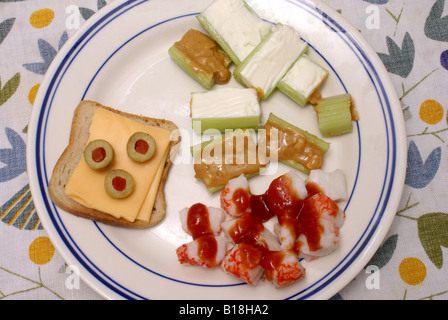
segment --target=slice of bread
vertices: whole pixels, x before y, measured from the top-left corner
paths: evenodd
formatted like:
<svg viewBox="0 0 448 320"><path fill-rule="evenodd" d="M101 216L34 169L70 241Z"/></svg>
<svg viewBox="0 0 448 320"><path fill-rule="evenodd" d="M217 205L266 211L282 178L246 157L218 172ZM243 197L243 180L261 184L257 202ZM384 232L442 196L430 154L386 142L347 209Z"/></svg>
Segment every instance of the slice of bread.
<svg viewBox="0 0 448 320"><path fill-rule="evenodd" d="M161 119L156 119L130 114L104 106L96 102L90 101L82 101L77 107L74 113L69 143L57 162L53 170L49 185L49 193L52 200L58 207L65 211L80 217L115 226L129 228L147 228L155 225L161 221L166 213L166 205L164 191L164 184L167 178L172 162L171 160L175 155L180 139L178 128L173 122ZM90 135L89 130L93 115L98 108L104 108L117 114L134 120L141 123L170 130L172 134L171 138L169 155L166 160L164 169L157 194L153 210L149 222L138 220L130 222L122 218L118 219L111 215L97 210L86 207L73 200L67 196L64 189L72 173L77 166L81 158Z"/></svg>

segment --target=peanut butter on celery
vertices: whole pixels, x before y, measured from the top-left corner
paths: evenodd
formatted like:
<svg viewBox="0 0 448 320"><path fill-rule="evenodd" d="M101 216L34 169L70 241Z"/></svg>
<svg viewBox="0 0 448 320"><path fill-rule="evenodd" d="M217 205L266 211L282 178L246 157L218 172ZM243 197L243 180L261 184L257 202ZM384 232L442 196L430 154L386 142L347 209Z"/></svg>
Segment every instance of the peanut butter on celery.
<svg viewBox="0 0 448 320"><path fill-rule="evenodd" d="M181 40L176 42L174 45L187 59L189 66L196 72L200 72L214 77L217 84L225 84L229 82L231 77L231 72L227 69L231 62L230 58L222 52L218 50L219 48L216 42L208 36L201 32L193 29L191 29L183 36Z"/></svg>
<svg viewBox="0 0 448 320"><path fill-rule="evenodd" d="M228 181L243 174L248 175L256 175L266 163L265 155L259 154L255 141L247 134L240 135L240 134L231 133L222 139L218 139L203 148L196 154L194 168L196 178L201 179L208 188L214 188L226 185Z"/></svg>
<svg viewBox="0 0 448 320"><path fill-rule="evenodd" d="M325 152L314 143L308 140L306 136L297 131L287 127L282 126L273 121L268 120L263 128L266 132L266 142L267 156L270 156L271 151L270 142L270 135L278 132L278 146L277 151L278 160L290 160L298 163L302 165L308 170L312 170L321 168L323 164Z"/></svg>
<svg viewBox="0 0 448 320"><path fill-rule="evenodd" d="M309 100L310 104L315 105L319 103L319 102L322 98L321 92L320 91L318 87L316 90L315 89L311 95L310 94Z"/></svg>

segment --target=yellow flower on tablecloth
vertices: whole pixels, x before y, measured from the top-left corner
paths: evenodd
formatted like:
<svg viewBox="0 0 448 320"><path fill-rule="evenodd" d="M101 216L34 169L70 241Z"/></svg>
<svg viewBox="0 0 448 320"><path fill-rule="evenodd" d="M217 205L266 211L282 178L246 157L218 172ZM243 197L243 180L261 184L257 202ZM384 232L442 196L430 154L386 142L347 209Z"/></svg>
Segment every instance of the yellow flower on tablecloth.
<svg viewBox="0 0 448 320"><path fill-rule="evenodd" d="M433 125L437 124L441 121L442 121L444 115L444 111L443 107L438 101L430 99L428 99L421 104L419 113L421 120L428 124Z"/></svg>
<svg viewBox="0 0 448 320"><path fill-rule="evenodd" d="M46 264L50 262L54 255L55 249L49 238L45 236L36 238L30 245L29 248L29 254L30 260L34 263L38 265L42 265Z"/></svg>
<svg viewBox="0 0 448 320"><path fill-rule="evenodd" d="M411 257L409 258L403 259L399 266L399 273L402 280L406 283L410 285L417 285L424 281L426 277L426 268L423 262L417 258Z"/></svg>
<svg viewBox="0 0 448 320"><path fill-rule="evenodd" d="M28 95L28 99L31 105L33 105L39 88L40 86L40 84L35 84L30 90Z"/></svg>
<svg viewBox="0 0 448 320"><path fill-rule="evenodd" d="M46 27L51 24L55 16L54 11L51 9L45 8L47 9L41 9L36 11L32 13L29 19L31 25L35 28L40 29Z"/></svg>

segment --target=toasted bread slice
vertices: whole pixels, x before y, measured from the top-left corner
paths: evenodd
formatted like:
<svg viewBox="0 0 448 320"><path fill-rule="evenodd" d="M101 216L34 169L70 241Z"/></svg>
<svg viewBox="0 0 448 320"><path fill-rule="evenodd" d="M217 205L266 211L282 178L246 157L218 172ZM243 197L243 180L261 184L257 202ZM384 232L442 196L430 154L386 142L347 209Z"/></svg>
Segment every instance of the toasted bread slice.
<svg viewBox="0 0 448 320"><path fill-rule="evenodd" d="M96 102L90 101L82 101L77 107L74 113L69 143L57 162L53 170L49 185L49 193L52 200L57 206L65 211L80 217L110 225L128 228L147 228L153 226L162 220L166 212L166 205L164 193L164 184L167 178L172 162L171 161L175 154L180 140L180 136L177 130L179 128L172 122L167 120L144 117L126 113L102 105ZM141 123L170 130L172 134L169 153L165 163L164 169L156 197L153 210L149 222L138 220L130 222L122 218L118 219L111 215L97 210L86 207L73 200L67 196L64 189L72 173L77 166L83 154L84 149L90 136L89 130L93 115L98 108L104 108L117 114L134 120Z"/></svg>

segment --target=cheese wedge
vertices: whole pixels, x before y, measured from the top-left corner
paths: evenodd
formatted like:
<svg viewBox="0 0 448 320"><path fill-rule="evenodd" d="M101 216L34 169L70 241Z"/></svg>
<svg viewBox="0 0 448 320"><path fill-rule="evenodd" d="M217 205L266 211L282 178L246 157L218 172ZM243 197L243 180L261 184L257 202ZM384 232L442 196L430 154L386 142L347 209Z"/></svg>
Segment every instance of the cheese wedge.
<svg viewBox="0 0 448 320"><path fill-rule="evenodd" d="M144 220L149 219L148 213L144 214L143 211L153 207L155 195L160 178L167 155L171 134L169 130L147 126L104 109L98 109L94 114L90 128L90 136L88 142L97 139L103 139L111 143L115 151L115 159L106 171L92 171L82 157L65 187L65 192L70 198L84 206L107 213L117 218L123 218L129 221L133 221L138 217ZM123 199L114 199L107 195L104 186L104 177L107 171L116 168L124 169L133 176L135 183L135 189L131 195ZM150 161L143 163L136 163L129 158L126 151L126 146L129 136L138 131L144 132L153 136L157 144L157 150L154 156Z"/></svg>
<svg viewBox="0 0 448 320"><path fill-rule="evenodd" d="M138 220L149 222L154 205L158 190L162 176L165 163L165 159L160 165L158 169L155 177L151 185L147 195L143 204L136 218ZM165 154L164 159L168 156L168 148Z"/></svg>

